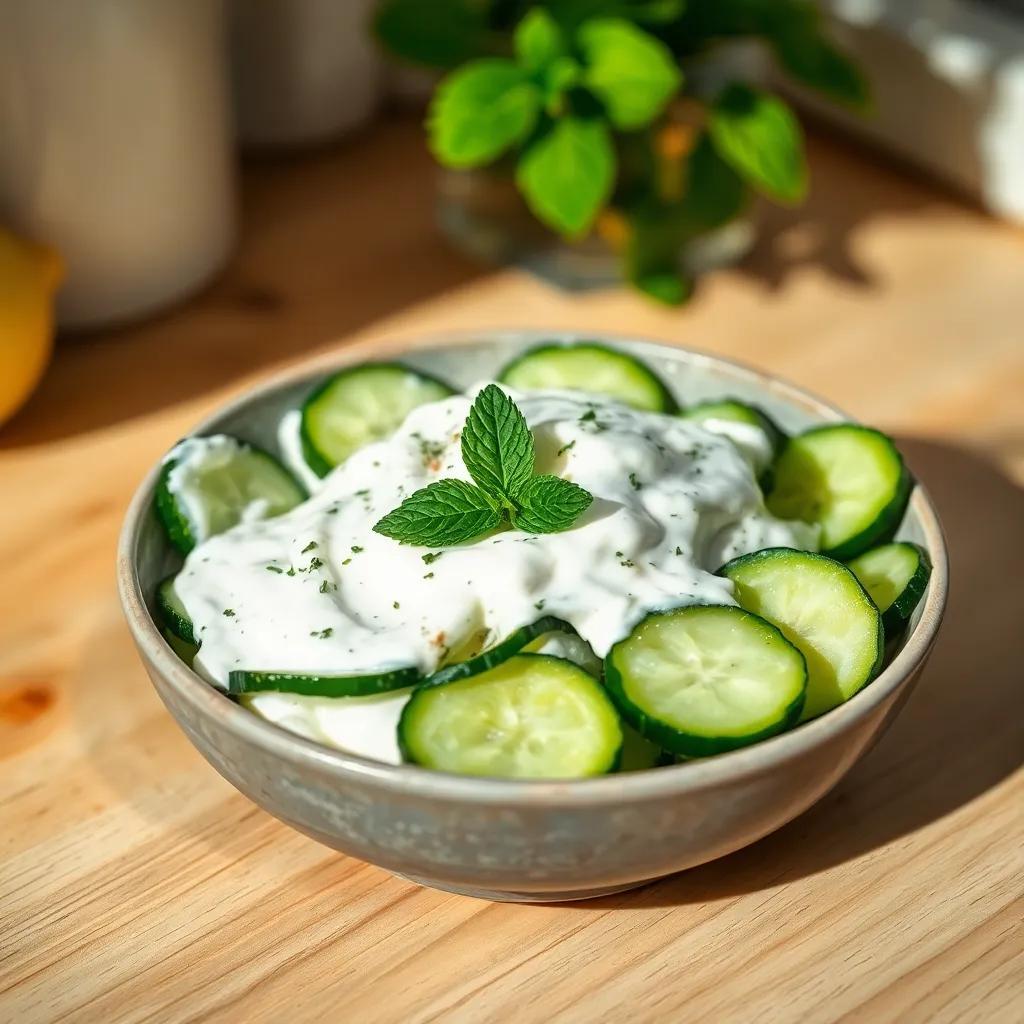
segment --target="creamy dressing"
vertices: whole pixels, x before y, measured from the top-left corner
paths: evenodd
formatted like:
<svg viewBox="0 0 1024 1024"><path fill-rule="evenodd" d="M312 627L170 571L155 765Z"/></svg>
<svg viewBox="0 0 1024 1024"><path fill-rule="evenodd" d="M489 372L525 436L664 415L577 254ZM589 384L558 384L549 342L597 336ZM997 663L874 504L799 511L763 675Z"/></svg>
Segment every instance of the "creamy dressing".
<svg viewBox="0 0 1024 1024"><path fill-rule="evenodd" d="M720 418L709 417L702 420L701 425L707 430L717 435L728 438L738 447L750 463L756 474L760 474L771 465L774 455L771 440L763 429L750 423Z"/></svg>
<svg viewBox="0 0 1024 1024"><path fill-rule="evenodd" d="M595 396L558 391L512 394L535 434L538 473L555 473L591 491L595 501L571 529L563 533L536 536L505 528L464 546L434 550L399 544L372 531L373 524L415 490L443 477L469 478L460 456L459 435L477 389L415 409L393 437L358 451L322 481L302 476L316 490L308 501L275 520L248 521L207 541L190 554L175 586L202 642L194 667L211 682L224 689L229 671L239 668L329 674L367 673L413 665L425 674L489 645L546 614L569 621L588 645L563 638L549 640L553 652L581 661L603 655L651 610L691 603L734 604L731 583L712 574L733 556L773 545L816 549L815 528L776 519L766 511L755 477L764 456L747 425L716 421L713 428L680 418L637 411ZM394 726L406 695L342 700L262 694L249 699L252 709L286 727L338 747L394 763L398 760ZM282 425L282 449L298 471L301 458L296 418L290 415Z"/></svg>
<svg viewBox="0 0 1024 1024"><path fill-rule="evenodd" d="M319 490L323 482L304 459L301 437L301 425L302 415L299 409L288 410L282 418L278 431L278 442L283 462L311 495Z"/></svg>

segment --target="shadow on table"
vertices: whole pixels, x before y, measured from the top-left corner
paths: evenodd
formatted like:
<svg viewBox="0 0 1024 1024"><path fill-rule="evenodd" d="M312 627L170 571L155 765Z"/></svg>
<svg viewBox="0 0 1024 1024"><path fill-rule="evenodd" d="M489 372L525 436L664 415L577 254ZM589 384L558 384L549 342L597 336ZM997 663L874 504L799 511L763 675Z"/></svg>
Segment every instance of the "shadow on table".
<svg viewBox="0 0 1024 1024"><path fill-rule="evenodd" d="M980 455L941 443L905 437L898 442L911 467L936 502L947 536L951 565L951 585L945 621L929 665L907 705L878 746L819 804L778 832L733 855L635 891L573 905L580 909L665 906L706 902L764 889L821 872L896 841L974 801L1024 765L1024 672L1021 667L1024 598L1024 492Z"/></svg>
<svg viewBox="0 0 1024 1024"><path fill-rule="evenodd" d="M952 210L963 201L942 186L922 180L921 175L890 155L873 151L830 128L820 128L808 138L808 154L813 179L807 199L798 207L789 208L762 202L760 208L757 240L751 254L737 266L735 271L773 292L782 290L792 276L811 267L847 286L869 290L881 284L876 271L858 246L858 229L872 220L914 216L941 206Z"/></svg>

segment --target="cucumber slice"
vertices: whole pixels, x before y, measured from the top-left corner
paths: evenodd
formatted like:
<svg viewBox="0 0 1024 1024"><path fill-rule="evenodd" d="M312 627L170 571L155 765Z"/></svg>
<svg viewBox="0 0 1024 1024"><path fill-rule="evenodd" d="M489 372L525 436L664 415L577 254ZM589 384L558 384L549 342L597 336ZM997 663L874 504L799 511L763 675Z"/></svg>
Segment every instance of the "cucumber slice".
<svg viewBox="0 0 1024 1024"><path fill-rule="evenodd" d="M850 698L875 676L881 665L884 641L880 613L852 572L843 565L827 556L785 548L772 548L735 558L718 571L735 583L737 601L744 608L772 622L805 655L808 671L808 692L800 720L814 718Z"/></svg>
<svg viewBox="0 0 1024 1024"><path fill-rule="evenodd" d="M574 633L573 627L566 622L553 616L545 616L526 626L520 628L492 647L444 666L426 679L428 685L444 684L471 677L496 667L513 656L522 652L532 643L547 634L558 632Z"/></svg>
<svg viewBox="0 0 1024 1024"><path fill-rule="evenodd" d="M616 768L624 737L617 712L598 681L572 663L545 655L520 654L479 675L444 684L429 684L419 687L403 710L397 731L404 758L419 765L461 774L507 778L574 778L604 774Z"/></svg>
<svg viewBox="0 0 1024 1024"><path fill-rule="evenodd" d="M521 390L567 389L607 395L635 408L654 412L673 413L679 407L667 387L648 367L633 357L592 341L569 344L543 344L532 348L506 365L497 377L499 381Z"/></svg>
<svg viewBox="0 0 1024 1024"><path fill-rule="evenodd" d="M608 689L627 722L663 749L690 757L701 757L735 749L781 732L798 721L807 689L807 669L803 655L777 628L756 615L732 606L693 605L648 615L626 638L613 646L606 659L605 677Z"/></svg>
<svg viewBox="0 0 1024 1024"><path fill-rule="evenodd" d="M618 771L623 772L646 770L674 763L674 756L644 737L629 725L623 724L623 744Z"/></svg>
<svg viewBox="0 0 1024 1024"><path fill-rule="evenodd" d="M175 577L168 577L158 587L156 595L158 608L168 630L181 640L187 644L196 645L192 622L174 587Z"/></svg>
<svg viewBox="0 0 1024 1024"><path fill-rule="evenodd" d="M767 436L773 457L778 457L788 437L768 414L756 406L745 403L732 397L698 403L681 412L681 417L703 423L716 420L746 424L760 429Z"/></svg>
<svg viewBox="0 0 1024 1024"><path fill-rule="evenodd" d="M266 452L228 435L215 435L210 437L187 439L174 448L165 461L156 490L155 502L156 512L172 544L185 554L208 538L229 529L247 517L269 518L285 513L307 498L305 491L280 463Z"/></svg>
<svg viewBox="0 0 1024 1024"><path fill-rule="evenodd" d="M193 643L189 643L174 633L169 629L165 629L161 632L165 640L178 658L191 668L195 656L198 652L199 646Z"/></svg>
<svg viewBox="0 0 1024 1024"><path fill-rule="evenodd" d="M918 545L907 542L895 542L872 549L859 556L848 564L880 611L886 636L890 638L902 632L926 590L931 572L931 564L927 553Z"/></svg>
<svg viewBox="0 0 1024 1024"><path fill-rule="evenodd" d="M370 674L330 676L280 672L237 670L229 672L228 692L237 695L247 693L271 691L322 697L347 697L372 695L409 687L421 682L421 675L412 667Z"/></svg>
<svg viewBox="0 0 1024 1024"><path fill-rule="evenodd" d="M597 656L590 645L578 635L572 627L560 621L561 625L557 630L546 633L533 640L522 649L522 653L534 653L550 655L573 663L596 678L601 678L603 671L603 659Z"/></svg>
<svg viewBox="0 0 1024 1024"><path fill-rule="evenodd" d="M316 474L322 477L360 448L389 436L401 425L409 413L418 406L450 397L454 392L447 384L398 363L369 363L343 370L329 378L312 393L303 405L301 420L301 438L304 457Z"/></svg>
<svg viewBox="0 0 1024 1024"><path fill-rule="evenodd" d="M788 441L773 469L773 485L765 500L768 508L775 516L820 524L822 553L846 560L891 537L901 521L911 490L911 479L892 440L880 431L853 424L838 424L814 428Z"/></svg>

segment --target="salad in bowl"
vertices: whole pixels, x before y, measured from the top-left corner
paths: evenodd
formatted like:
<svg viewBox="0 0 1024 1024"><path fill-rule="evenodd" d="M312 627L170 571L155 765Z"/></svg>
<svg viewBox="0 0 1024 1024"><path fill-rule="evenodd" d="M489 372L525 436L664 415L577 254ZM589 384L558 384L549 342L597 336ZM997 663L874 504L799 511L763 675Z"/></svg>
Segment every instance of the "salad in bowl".
<svg viewBox="0 0 1024 1024"><path fill-rule="evenodd" d="M384 764L411 764L455 774L517 780L561 780L678 766L748 747L827 715L870 685L898 649L929 584L932 563L923 545L895 538L914 485L894 442L878 430L848 421L789 429L756 402L729 392L689 394L634 353L610 343L579 339L530 344L464 387L402 361L367 361L321 377L292 407L280 409L266 445L221 430L186 438L163 459L152 500L156 516L180 561L152 595L168 645L199 677L253 714L313 743Z"/></svg>

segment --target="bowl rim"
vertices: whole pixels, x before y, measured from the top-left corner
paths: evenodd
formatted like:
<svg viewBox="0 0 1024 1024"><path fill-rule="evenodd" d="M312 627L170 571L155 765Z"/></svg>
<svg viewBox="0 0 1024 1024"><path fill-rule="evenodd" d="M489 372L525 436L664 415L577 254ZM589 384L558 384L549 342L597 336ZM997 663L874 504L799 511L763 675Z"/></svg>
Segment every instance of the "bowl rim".
<svg viewBox="0 0 1024 1024"><path fill-rule="evenodd" d="M409 764L393 765L321 745L265 720L232 701L190 669L172 652L147 607L135 560L138 538L150 508L161 464L158 460L140 483L128 507L117 548L117 583L124 616L144 661L199 718L213 718L240 741L299 765L403 795L510 806L589 806L655 799L723 786L796 759L854 727L908 683L927 658L937 636L948 594L948 554L942 528L933 504L925 489L916 481L909 505L917 516L932 563L932 574L918 623L885 669L849 700L816 719L781 734L737 750L688 763L582 779L558 780L509 780L459 775ZM227 416L280 390L310 381L366 358L366 349L372 344L374 359L417 356L462 345L591 340L683 355L688 365L725 365L733 375L827 422L855 420L812 392L737 360L686 346L630 335L558 329L523 329L448 330L421 336L361 339L339 351L321 353L260 379L198 422L188 435L201 435Z"/></svg>

